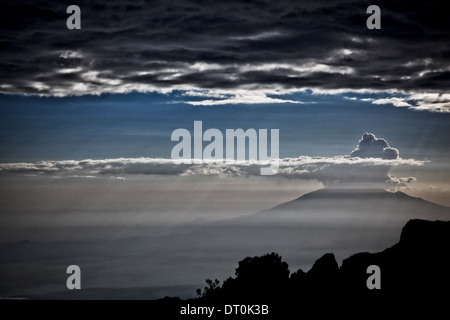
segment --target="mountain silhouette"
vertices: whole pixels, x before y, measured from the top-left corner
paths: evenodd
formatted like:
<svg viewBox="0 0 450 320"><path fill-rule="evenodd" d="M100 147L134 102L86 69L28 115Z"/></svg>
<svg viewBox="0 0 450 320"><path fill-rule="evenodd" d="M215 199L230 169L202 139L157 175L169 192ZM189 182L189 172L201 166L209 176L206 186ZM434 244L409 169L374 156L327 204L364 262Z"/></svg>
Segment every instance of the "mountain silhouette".
<svg viewBox="0 0 450 320"><path fill-rule="evenodd" d="M183 249L197 255L201 252L212 252L204 263L219 267L221 274L226 274L223 261L228 261L228 265L234 264L239 258L265 252L277 252L295 265L297 270L292 270L290 285L296 282L302 284L294 286L295 296L305 300L307 297L342 294L342 280L352 293L354 287L362 286L366 289L367 267L358 269L356 273L361 276L345 279L346 270L352 270L352 259L360 259L383 264L385 260L377 261L378 257L382 257L389 254L371 254L367 252L381 252L399 242L399 234L407 238L413 219L430 220L450 220L450 208L408 195L402 192L390 192L380 189L340 189L327 187L304 195L296 199L257 213L236 218L197 225L190 228L185 228L177 243L182 245ZM256 289L251 293L243 289L239 290L245 297L253 296L257 302L263 290ZM240 300L236 290L220 292L220 296L226 296L229 291L228 301ZM224 284L225 288L231 288L242 280L230 280ZM377 291L363 292L373 297L378 295ZM280 298L280 289L273 289L275 295ZM363 252L354 258L347 259L356 252ZM383 279L388 278L394 271L389 270ZM427 228L420 223L419 229ZM339 267L346 257L345 264ZM402 243L409 243L413 240L405 242L402 238ZM405 225L409 227L402 230ZM172 240L168 238L166 243Z"/></svg>
<svg viewBox="0 0 450 320"><path fill-rule="evenodd" d="M332 252L325 254L317 260L308 272L301 270L289 274L288 266L277 253L273 253L258 257L248 257L239 262L234 278L227 278L220 287L220 281L208 281L209 285L197 299L188 301L193 305L218 305L238 303L265 303L271 306L272 318L297 319L300 311L302 315L313 313L330 316L361 317L362 313L370 309L370 314L400 314L404 316L416 313L417 307L410 304L419 301L421 308L428 308L429 313L445 309L443 302L449 298L448 289L450 285L450 222L419 220L415 219L408 222L403 228L399 242L391 247L377 253L357 253L344 260L340 268ZM373 265L378 266L380 270L381 285L379 289L368 288L367 281L369 276L368 267ZM180 300L175 300L179 306Z"/></svg>
<svg viewBox="0 0 450 320"><path fill-rule="evenodd" d="M343 279L356 291L364 289L366 285L365 281L367 265L378 265L384 271L383 278L383 290L393 296L400 294L411 298L421 295L437 295L448 290L450 283L450 222L436 221L411 220L404 226L399 242L390 248L378 253L358 253L344 260L341 269Z"/></svg>
<svg viewBox="0 0 450 320"><path fill-rule="evenodd" d="M337 188L328 187L306 194L298 198L245 218L258 219L264 219L280 221L294 221L302 218L314 216L331 221L356 214L355 218L363 220L369 219L373 221L380 221L385 219L392 220L399 220L404 221L402 225L410 219L449 219L450 208L446 207L418 198L410 196L400 191L394 192L389 192L383 189L373 189Z"/></svg>
<svg viewBox="0 0 450 320"><path fill-rule="evenodd" d="M302 267L311 266L322 252L333 252L338 262L354 253L367 251L374 252L379 251L396 243L403 226L411 219L434 220L450 220L450 208L439 205L422 199L413 197L401 192L390 192L380 189L367 189L369 190L325 188L304 195L296 199L257 213L223 221L219 221L194 227L186 239L200 244L201 238L208 239L208 245L228 243L233 249L247 255L254 251L255 246L262 252L279 252Z"/></svg>

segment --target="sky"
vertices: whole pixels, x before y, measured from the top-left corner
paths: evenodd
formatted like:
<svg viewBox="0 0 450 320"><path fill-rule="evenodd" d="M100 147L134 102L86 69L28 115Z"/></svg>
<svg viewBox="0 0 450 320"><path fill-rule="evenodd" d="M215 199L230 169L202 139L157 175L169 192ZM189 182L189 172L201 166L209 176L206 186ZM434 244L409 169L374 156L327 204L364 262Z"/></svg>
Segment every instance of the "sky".
<svg viewBox="0 0 450 320"><path fill-rule="evenodd" d="M98 241L150 235L157 237L171 233L160 225L231 219L270 208L315 190L329 186L372 188L399 191L450 207L450 48L450 23L442 1L268 1L157 0L153 1L76 1L81 10L81 29L69 30L66 26L68 1L27 1L19 0L0 3L0 243L19 243L23 241ZM170 140L174 130L183 128L193 133L195 121L201 121L204 129L279 129L279 169L276 175L261 177L257 163L211 164L173 163L171 153L177 142ZM381 7L381 30L366 28L367 7L373 3ZM24 273L32 267L19 259L19 263ZM121 285L135 285L139 276L125 281ZM0 295L13 289L9 287L0 288Z"/></svg>

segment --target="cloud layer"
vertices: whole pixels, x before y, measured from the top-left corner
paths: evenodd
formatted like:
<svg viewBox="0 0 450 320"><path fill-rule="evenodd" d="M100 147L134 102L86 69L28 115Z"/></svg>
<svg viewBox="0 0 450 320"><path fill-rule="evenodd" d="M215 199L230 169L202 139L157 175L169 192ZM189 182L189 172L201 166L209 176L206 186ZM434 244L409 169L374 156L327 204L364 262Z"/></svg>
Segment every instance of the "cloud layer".
<svg viewBox="0 0 450 320"><path fill-rule="evenodd" d="M248 2L233 0L210 5L200 0L116 1L112 2L78 1L82 14L82 30L68 30L65 26L67 4L55 2L23 0L3 4L0 16L2 50L0 54L0 92L52 95L78 95L111 92L183 90L205 94L205 100L193 104L258 103L277 103L286 101L269 96L273 91L312 89L331 92L335 90L365 90L381 92L403 92L407 98L400 101L394 97L372 102L378 104L385 103L440 112L448 112L450 103L446 93L450 85L449 53L450 23L444 8L445 1L390 1L379 4L382 12L382 30L370 30L366 29L366 8L372 3L368 1L275 1L263 0ZM214 97L215 88L226 92L228 96ZM253 92L243 96L240 91Z"/></svg>
<svg viewBox="0 0 450 320"><path fill-rule="evenodd" d="M234 163L212 163L206 159L203 163L193 160L176 160L160 158L123 158L95 160L96 159L53 161L43 161L32 163L0 163L0 174L23 174L32 175L51 174L55 176L94 178L99 175L110 175L114 178L121 180L125 179L122 175L138 174L147 175L204 176L218 175L233 176L261 176L261 167L267 167L276 160L278 167L277 175L289 179L298 179L317 180L327 185L334 183L364 183L391 184L403 187L417 179L413 177L394 177L389 172L392 167L399 166L421 166L426 162L412 159L400 159L398 150L390 147L387 141L377 137L372 133L365 132L359 142L359 143L349 156L321 157L300 156L295 158L274 159L265 161L255 160L234 161Z"/></svg>
<svg viewBox="0 0 450 320"><path fill-rule="evenodd" d="M55 161L44 161L33 163L0 163L0 174L51 174L56 176L87 177L91 178L97 175L108 175L117 176L130 174L195 176L199 175L206 176L210 175L255 176L260 175L260 166L266 166L268 162L237 162L231 165L221 164L195 164L191 162L180 163L169 159L147 158L120 158L116 159L93 160L89 159L79 161L75 160ZM422 166L424 162L411 159L396 159L364 158L344 156L328 157L314 157L302 156L297 158L288 158L280 159L278 175L291 179L316 179L325 183L340 182L381 182L385 181L398 182L406 182L388 175L388 170L393 166Z"/></svg>

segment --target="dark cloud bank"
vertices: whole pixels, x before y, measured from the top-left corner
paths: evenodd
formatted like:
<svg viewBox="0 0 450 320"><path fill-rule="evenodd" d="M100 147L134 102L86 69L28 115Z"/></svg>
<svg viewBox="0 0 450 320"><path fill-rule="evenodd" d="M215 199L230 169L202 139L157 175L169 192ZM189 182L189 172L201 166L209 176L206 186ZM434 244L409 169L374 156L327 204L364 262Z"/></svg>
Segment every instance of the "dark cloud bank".
<svg viewBox="0 0 450 320"><path fill-rule="evenodd" d="M1 4L0 16L2 49L0 53L0 92L60 95L181 89L215 97L221 96L214 89L230 93L239 90L296 90L311 88L321 91L340 90L375 90L406 93L404 99L377 102L437 111L448 111L450 98L446 91L450 86L449 51L450 25L443 1L378 1L382 14L382 30L367 30L366 25L366 9L373 1L214 1L116 1L112 2L78 1L82 14L82 30L70 30L66 29L67 3L46 1L17 1Z"/></svg>

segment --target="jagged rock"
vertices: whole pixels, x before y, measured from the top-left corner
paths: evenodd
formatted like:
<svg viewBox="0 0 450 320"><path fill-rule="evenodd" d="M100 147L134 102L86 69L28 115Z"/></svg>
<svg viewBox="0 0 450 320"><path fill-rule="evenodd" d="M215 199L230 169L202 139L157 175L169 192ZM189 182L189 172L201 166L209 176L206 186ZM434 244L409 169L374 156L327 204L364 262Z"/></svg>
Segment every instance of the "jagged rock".
<svg viewBox="0 0 450 320"><path fill-rule="evenodd" d="M327 253L317 260L316 261L311 269L306 273L310 276L319 277L330 275L334 275L338 273L339 271L339 267L337 262L333 253Z"/></svg>

